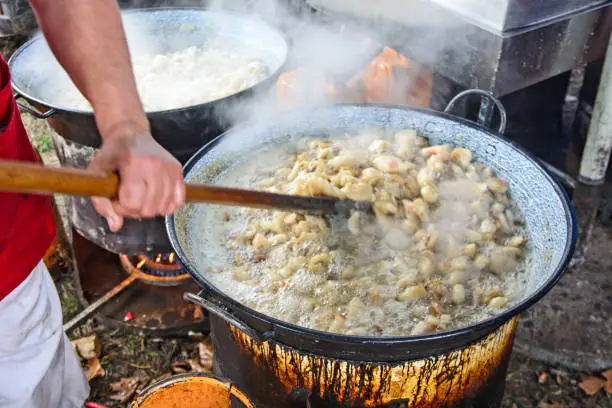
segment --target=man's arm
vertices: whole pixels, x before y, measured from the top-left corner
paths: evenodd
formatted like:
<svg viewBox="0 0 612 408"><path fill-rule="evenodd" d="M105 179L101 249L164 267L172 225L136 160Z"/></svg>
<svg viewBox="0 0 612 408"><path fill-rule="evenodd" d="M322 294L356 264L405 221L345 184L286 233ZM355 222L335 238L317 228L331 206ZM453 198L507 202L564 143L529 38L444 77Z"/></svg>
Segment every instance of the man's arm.
<svg viewBox="0 0 612 408"><path fill-rule="evenodd" d="M98 128L104 140L102 148L90 166L93 170L106 172L119 171L121 182L118 201L112 203L106 199L96 198L94 204L99 212L108 219L112 230L116 230L122 225L122 216L148 217L173 213L184 201L184 188L181 165L152 139L148 123L137 92L130 58L118 6L115 0L30 0L42 30L54 54L76 85L93 107Z"/></svg>

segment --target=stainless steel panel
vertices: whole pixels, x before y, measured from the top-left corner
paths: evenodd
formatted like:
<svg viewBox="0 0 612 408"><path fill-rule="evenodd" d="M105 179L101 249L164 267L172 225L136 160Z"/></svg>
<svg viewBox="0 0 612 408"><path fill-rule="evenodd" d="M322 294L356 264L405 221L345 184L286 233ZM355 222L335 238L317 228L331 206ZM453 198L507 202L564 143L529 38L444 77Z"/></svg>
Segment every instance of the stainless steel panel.
<svg viewBox="0 0 612 408"><path fill-rule="evenodd" d="M309 3L318 8L324 8L332 12L355 15L369 20L382 18L409 25L420 25L424 20L438 22L442 19L447 21L446 14L455 19L461 19L488 31L501 35L509 34L513 31L531 28L538 25L546 25L612 4L612 0L379 0L375 1L369 0L358 1L350 0L308 0Z"/></svg>
<svg viewBox="0 0 612 408"><path fill-rule="evenodd" d="M567 18L578 13L592 10L610 4L610 0L430 0L434 3L438 4L463 16L477 25L500 32L504 32L536 25L549 23Z"/></svg>

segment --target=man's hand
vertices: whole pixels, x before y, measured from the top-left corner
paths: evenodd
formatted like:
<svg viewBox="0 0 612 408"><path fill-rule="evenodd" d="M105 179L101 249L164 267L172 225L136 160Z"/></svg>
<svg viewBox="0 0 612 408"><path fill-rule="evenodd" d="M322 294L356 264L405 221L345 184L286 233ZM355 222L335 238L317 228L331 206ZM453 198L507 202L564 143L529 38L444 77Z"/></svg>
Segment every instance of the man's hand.
<svg viewBox="0 0 612 408"><path fill-rule="evenodd" d="M117 201L100 198L92 199L96 210L107 219L111 230L118 231L123 223L123 217L137 218L171 214L183 204L185 193L181 165L151 137L148 122L138 95L127 44L118 6L116 0L30 0L48 43L56 57L78 88L90 102L94 110L97 126L103 139L102 147L90 165L90 170L105 173L118 171L120 180L119 193Z"/></svg>
<svg viewBox="0 0 612 408"><path fill-rule="evenodd" d="M90 170L103 173L118 172L120 180L118 199L114 201L99 197L91 199L98 213L107 219L111 231L117 231L123 226L123 217L138 218L146 218L169 215L176 211L183 203L185 198L185 190L181 164L154 140L148 131L136 131L133 126L125 125L114 129L111 134L105 135L102 147L89 166Z"/></svg>
<svg viewBox="0 0 612 408"><path fill-rule="evenodd" d="M127 44L118 5L115 0L30 0L48 43L58 60L78 88L90 102L94 110L97 126L103 139L102 147L90 166L90 170L105 173L118 171L120 179L119 195L116 201L96 197L93 202L97 211L108 220L110 229L117 232L123 224L123 217L137 218L171 214L183 203L185 193L181 165L151 137L148 122L138 95Z"/></svg>

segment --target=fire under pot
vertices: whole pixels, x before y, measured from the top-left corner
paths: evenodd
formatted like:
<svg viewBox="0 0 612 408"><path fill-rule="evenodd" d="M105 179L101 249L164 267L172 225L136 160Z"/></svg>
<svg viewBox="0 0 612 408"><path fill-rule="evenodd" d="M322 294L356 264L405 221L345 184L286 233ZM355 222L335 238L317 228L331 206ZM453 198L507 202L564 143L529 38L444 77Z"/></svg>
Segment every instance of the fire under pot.
<svg viewBox="0 0 612 408"><path fill-rule="evenodd" d="M182 333L190 329L201 331L206 327L206 313L199 307L183 300L184 293L197 289L197 285L173 253L131 256L113 254L94 244L73 231L73 249L84 298L91 305L120 285L124 285L119 292L101 305L95 312L102 320L113 326L130 328L164 334Z"/></svg>

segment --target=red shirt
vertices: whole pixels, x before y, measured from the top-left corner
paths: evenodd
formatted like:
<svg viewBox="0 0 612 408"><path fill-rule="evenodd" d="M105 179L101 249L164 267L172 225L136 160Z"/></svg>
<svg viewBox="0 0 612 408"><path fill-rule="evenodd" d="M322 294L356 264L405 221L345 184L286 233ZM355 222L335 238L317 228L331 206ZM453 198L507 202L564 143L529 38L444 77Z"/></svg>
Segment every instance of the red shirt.
<svg viewBox="0 0 612 408"><path fill-rule="evenodd" d="M0 300L4 298L23 281L41 260L55 237L55 227L50 197L0 192ZM0 55L0 159L19 160L33 162L40 162L39 158L29 141L24 127L11 89L9 69L4 59Z"/></svg>

